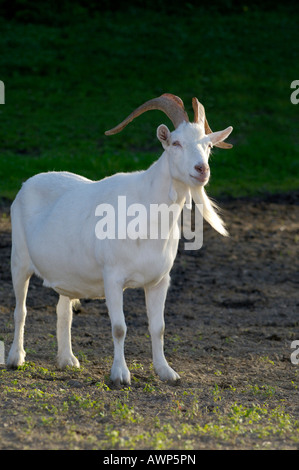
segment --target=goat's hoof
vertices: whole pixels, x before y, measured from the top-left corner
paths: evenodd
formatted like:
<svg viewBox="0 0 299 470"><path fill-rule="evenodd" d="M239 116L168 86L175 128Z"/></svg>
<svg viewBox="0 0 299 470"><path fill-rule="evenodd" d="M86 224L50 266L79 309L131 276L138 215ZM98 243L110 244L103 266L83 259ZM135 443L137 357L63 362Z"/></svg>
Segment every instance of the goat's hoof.
<svg viewBox="0 0 299 470"><path fill-rule="evenodd" d="M23 365L25 362L25 358L26 354L24 350L15 350L11 349L6 362L6 366L9 368L13 369Z"/></svg>
<svg viewBox="0 0 299 470"><path fill-rule="evenodd" d="M157 370L156 371L161 380L166 382L175 383L179 381L180 379L180 377L171 367L167 366L168 367L164 367Z"/></svg>
<svg viewBox="0 0 299 470"><path fill-rule="evenodd" d="M72 356L62 357L58 356L57 360L58 368L60 369L64 369L67 367L73 367L80 368L80 364L77 358L73 355L70 355Z"/></svg>
<svg viewBox="0 0 299 470"><path fill-rule="evenodd" d="M114 385L120 386L121 384L126 385L130 385L131 383L130 373L127 367L123 367L117 366L118 367L112 366L110 378Z"/></svg>

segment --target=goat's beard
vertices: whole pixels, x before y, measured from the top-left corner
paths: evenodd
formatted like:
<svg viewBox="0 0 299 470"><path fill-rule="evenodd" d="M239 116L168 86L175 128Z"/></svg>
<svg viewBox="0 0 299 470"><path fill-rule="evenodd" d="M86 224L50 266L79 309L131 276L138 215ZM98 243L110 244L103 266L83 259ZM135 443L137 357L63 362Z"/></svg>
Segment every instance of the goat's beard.
<svg viewBox="0 0 299 470"><path fill-rule="evenodd" d="M223 221L218 214L219 208L217 204L209 198L205 191L204 186L199 186L197 187L190 187L189 190L191 194L193 200L196 205L200 205L194 210L200 210L204 219L218 232L223 236L227 236L229 235L225 227L224 221ZM189 206L191 201L189 199Z"/></svg>

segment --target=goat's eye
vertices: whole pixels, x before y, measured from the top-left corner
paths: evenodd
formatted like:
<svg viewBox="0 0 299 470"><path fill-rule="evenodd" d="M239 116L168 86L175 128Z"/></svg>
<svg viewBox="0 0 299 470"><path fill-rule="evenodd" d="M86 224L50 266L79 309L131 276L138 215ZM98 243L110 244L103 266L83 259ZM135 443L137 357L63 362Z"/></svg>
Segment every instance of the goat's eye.
<svg viewBox="0 0 299 470"><path fill-rule="evenodd" d="M209 143L208 146L208 148L211 148L209 149L213 148L213 144L211 143Z"/></svg>
<svg viewBox="0 0 299 470"><path fill-rule="evenodd" d="M175 141L171 144L174 146L181 147L181 145L179 141Z"/></svg>

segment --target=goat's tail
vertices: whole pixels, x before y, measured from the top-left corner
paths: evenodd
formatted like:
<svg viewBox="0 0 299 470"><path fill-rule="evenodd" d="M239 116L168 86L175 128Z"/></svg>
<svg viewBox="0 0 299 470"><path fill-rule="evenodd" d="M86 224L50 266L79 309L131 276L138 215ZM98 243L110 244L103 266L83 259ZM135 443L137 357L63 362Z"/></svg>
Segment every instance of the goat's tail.
<svg viewBox="0 0 299 470"><path fill-rule="evenodd" d="M218 214L219 208L216 203L209 198L205 191L204 187L197 188L192 188L191 191L192 197L196 205L197 204L202 204L203 207L202 214L205 220L219 233L224 236L229 236L229 234L225 227L225 224Z"/></svg>

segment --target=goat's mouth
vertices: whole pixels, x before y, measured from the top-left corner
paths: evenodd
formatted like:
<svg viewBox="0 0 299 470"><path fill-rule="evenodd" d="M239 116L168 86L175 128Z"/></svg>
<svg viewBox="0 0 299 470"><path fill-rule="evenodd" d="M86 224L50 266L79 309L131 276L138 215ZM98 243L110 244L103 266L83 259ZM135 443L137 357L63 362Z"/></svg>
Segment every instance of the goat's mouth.
<svg viewBox="0 0 299 470"><path fill-rule="evenodd" d="M191 175L190 173L190 176L192 179L197 181L197 182L202 184L202 185L207 183L209 179L209 175Z"/></svg>

